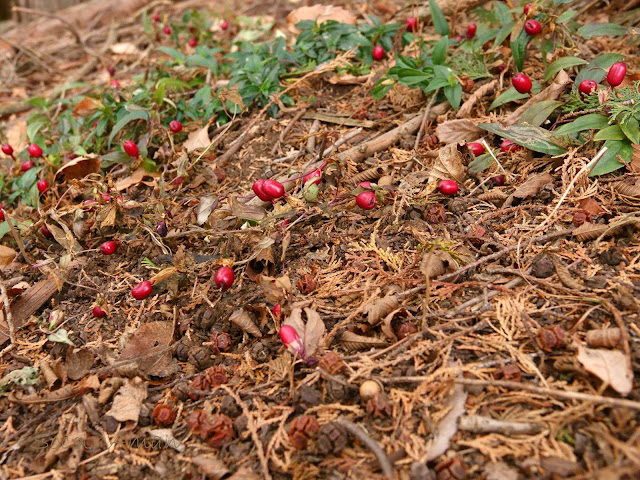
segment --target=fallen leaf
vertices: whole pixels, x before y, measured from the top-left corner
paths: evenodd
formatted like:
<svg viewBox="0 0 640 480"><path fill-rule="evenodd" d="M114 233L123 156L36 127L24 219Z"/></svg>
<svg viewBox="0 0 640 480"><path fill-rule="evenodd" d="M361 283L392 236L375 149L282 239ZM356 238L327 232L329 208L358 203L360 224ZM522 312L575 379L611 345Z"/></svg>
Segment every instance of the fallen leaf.
<svg viewBox="0 0 640 480"><path fill-rule="evenodd" d="M247 312L242 308L240 308L232 313L228 320L243 330L247 332L256 337L261 338L262 334L261 332Z"/></svg>
<svg viewBox="0 0 640 480"><path fill-rule="evenodd" d="M229 201L231 212L236 217L244 220L248 220L255 221L262 220L266 215L265 211L262 207L254 205L247 203L242 203L238 201L236 197L230 195Z"/></svg>
<svg viewBox="0 0 640 480"><path fill-rule="evenodd" d="M290 12L286 19L291 31L297 31L295 25L301 21L306 20L316 21L319 25L330 20L334 20L340 23L355 25L356 21L356 16L339 6L325 5L318 4L313 6L306 6L300 7Z"/></svg>
<svg viewBox="0 0 640 480"><path fill-rule="evenodd" d="M438 125L435 132L440 142L447 144L453 143L468 142L475 140L485 134L485 131L478 127L474 121L466 118L460 118L462 119L449 120L439 124Z"/></svg>
<svg viewBox="0 0 640 480"><path fill-rule="evenodd" d="M217 197L213 196L204 196L200 198L200 202L198 206L196 217L198 225L203 225L208 219L211 213L216 207L218 205L218 201Z"/></svg>
<svg viewBox="0 0 640 480"><path fill-rule="evenodd" d="M68 348L65 363L66 364L67 374L68 378L72 380L78 380L84 377L90 370L94 363L94 355L89 349L83 347L79 348Z"/></svg>
<svg viewBox="0 0 640 480"><path fill-rule="evenodd" d="M81 179L91 174L100 173L101 167L101 160L99 157L89 156L80 156L68 162L58 169L55 175L56 179L62 176L67 180L76 179Z"/></svg>
<svg viewBox="0 0 640 480"><path fill-rule="evenodd" d="M290 295L292 291L292 286L290 278L287 276L283 276L276 278L264 275L260 275L257 280L257 282L263 290L265 296L268 301L274 304L279 303Z"/></svg>
<svg viewBox="0 0 640 480"><path fill-rule="evenodd" d="M191 152L197 149L203 148L203 149L209 146L211 142L209 138L208 131L208 126L206 126L190 133L187 140L185 141L183 145L187 152Z"/></svg>
<svg viewBox="0 0 640 480"><path fill-rule="evenodd" d="M147 384L141 378L136 378L132 380L127 379L114 398L112 406L106 415L111 417L120 422L126 422L130 421L136 423L138 421L143 401L147 396Z"/></svg>
<svg viewBox="0 0 640 480"><path fill-rule="evenodd" d="M540 191L544 185L553 182L553 177L547 172L537 174L532 176L517 188L511 195L511 197L515 197L520 199L524 199L536 196Z"/></svg>
<svg viewBox="0 0 640 480"><path fill-rule="evenodd" d="M11 248L0 244L0 268L10 264L14 259L17 254L17 252Z"/></svg>
<svg viewBox="0 0 640 480"><path fill-rule="evenodd" d="M196 456L192 457L192 461L200 470L203 475L208 479L215 480L219 480L229 473L229 471L224 462L215 455L205 454L201 454Z"/></svg>
<svg viewBox="0 0 640 480"><path fill-rule="evenodd" d="M467 398L467 394L462 384L455 384L452 394L448 399L445 406L451 410L444 416L435 428L433 436L433 440L425 458L427 462L435 459L446 452L450 446L450 439L458 432L457 423L458 419L465 411L465 403Z"/></svg>
<svg viewBox="0 0 640 480"><path fill-rule="evenodd" d="M291 314L284 323L284 325L290 325L295 329L302 340L307 354L311 356L315 355L318 350L325 333L326 329L325 325L320 316L315 310L305 307L304 310L307 320L305 323L302 318L302 309L297 307L292 310Z"/></svg>
<svg viewBox="0 0 640 480"><path fill-rule="evenodd" d="M498 83L498 80L492 80L492 81L479 87L476 91L473 92L470 96L460 108L457 113L457 118L466 118L470 116L477 101L481 99L482 97L491 93L494 91Z"/></svg>
<svg viewBox="0 0 640 480"><path fill-rule="evenodd" d="M393 295L378 299L370 302L363 307L363 311L367 316L367 320L370 325L377 325L384 317L397 308L399 304L398 297Z"/></svg>
<svg viewBox="0 0 640 480"><path fill-rule="evenodd" d="M94 98L90 97L84 97L74 108L72 114L76 117L84 117L90 115L99 109L103 107L103 104L98 100Z"/></svg>
<svg viewBox="0 0 640 480"><path fill-rule="evenodd" d="M435 161L429 173L429 182L434 188L438 181L444 179L451 179L461 181L466 177L465 166L464 155L460 148L467 150L465 146L459 148L458 143L453 143L441 148L438 153L438 157Z"/></svg>
<svg viewBox="0 0 640 480"><path fill-rule="evenodd" d="M146 432L152 437L160 440L165 443L166 446L172 448L180 453L184 452L186 448L185 444L178 440L174 437L171 429L153 429ZM195 458L194 461L195 464Z"/></svg>
<svg viewBox="0 0 640 480"><path fill-rule="evenodd" d="M133 43L125 42L117 43L110 46L110 51L118 55L131 55L138 56L142 53Z"/></svg>
<svg viewBox="0 0 640 480"><path fill-rule="evenodd" d="M141 374L150 375L161 377L165 377L175 372L179 368L175 360L169 353L169 347L172 341L174 328L171 322L156 321L143 324L127 339L126 344L119 357L118 362L130 360L127 370L132 367L138 369Z"/></svg>
<svg viewBox="0 0 640 480"><path fill-rule="evenodd" d="M631 391L633 387L633 374L629 358L621 352L616 350L596 349L589 348L578 345L577 359L586 371L596 376L623 396L627 396Z"/></svg>
<svg viewBox="0 0 640 480"><path fill-rule="evenodd" d="M451 273L457 270L459 267L458 263L453 258L450 254L442 250L436 250L425 253L420 264L420 271L424 274L426 278L431 279L438 277L446 273Z"/></svg>
<svg viewBox="0 0 640 480"><path fill-rule="evenodd" d="M578 202L578 207L585 211L588 214L593 217L596 217L605 213L607 211L601 207L598 201L592 198L584 198Z"/></svg>
<svg viewBox="0 0 640 480"><path fill-rule="evenodd" d="M258 281L258 276L263 275L272 276L275 272L275 264L272 249L269 245L269 247L260 249L254 257L247 264L245 272L252 281Z"/></svg>
<svg viewBox="0 0 640 480"><path fill-rule="evenodd" d="M161 175L157 172L148 172L142 168L139 168L132 173L128 176L120 180L115 183L115 189L118 191L122 191L128 189L129 187L143 183L145 178L150 178L154 180L151 184L145 183L149 186L153 186L155 183L155 179Z"/></svg>
<svg viewBox="0 0 640 480"><path fill-rule="evenodd" d="M47 226L57 243L64 247L67 251L71 251L78 252L82 251L82 247L78 243L70 230L65 231L61 228L57 226L50 222Z"/></svg>
<svg viewBox="0 0 640 480"><path fill-rule="evenodd" d="M496 462L487 463L484 467L485 480L518 480L519 476L518 471L517 471L505 463L500 461Z"/></svg>
<svg viewBox="0 0 640 480"><path fill-rule="evenodd" d="M335 85L357 85L366 83L372 76L371 74L356 76L350 74L346 74L340 75L334 73L331 77L327 79L328 82Z"/></svg>

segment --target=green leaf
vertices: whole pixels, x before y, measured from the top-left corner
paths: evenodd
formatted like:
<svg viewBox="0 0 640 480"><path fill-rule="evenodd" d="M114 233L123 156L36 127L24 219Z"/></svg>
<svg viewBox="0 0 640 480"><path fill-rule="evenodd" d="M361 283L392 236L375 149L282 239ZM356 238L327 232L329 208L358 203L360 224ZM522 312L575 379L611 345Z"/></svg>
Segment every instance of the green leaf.
<svg viewBox="0 0 640 480"><path fill-rule="evenodd" d="M511 33L512 30L516 22L511 21L501 27L499 31L497 32L494 43L494 47L497 47L501 45Z"/></svg>
<svg viewBox="0 0 640 480"><path fill-rule="evenodd" d="M578 12L579 11L573 10L567 10L558 17L556 21L557 24L562 24L572 19Z"/></svg>
<svg viewBox="0 0 640 480"><path fill-rule="evenodd" d="M494 161L492 156L488 152L477 157L469 163L468 168L471 173L479 173L483 171L489 167L492 163Z"/></svg>
<svg viewBox="0 0 640 480"><path fill-rule="evenodd" d="M449 26L447 21L444 15L435 0L429 0L431 14L436 32L441 35L445 36L449 34Z"/></svg>
<svg viewBox="0 0 640 480"><path fill-rule="evenodd" d="M446 58L446 52L449 40L448 36L444 36L434 47L432 51L432 60L435 65L444 65Z"/></svg>
<svg viewBox="0 0 640 480"><path fill-rule="evenodd" d="M209 57L205 57L201 55L191 55L186 58L186 66L199 66L204 67L215 73L217 72L218 68L218 64L216 58L213 56Z"/></svg>
<svg viewBox="0 0 640 480"><path fill-rule="evenodd" d="M599 131L594 137L594 141L611 140L624 140L626 137L619 125L611 125Z"/></svg>
<svg viewBox="0 0 640 480"><path fill-rule="evenodd" d="M527 34L523 28L518 36L514 42L511 42L511 46L512 54L515 64L517 71L522 71L526 53L526 49L528 44L532 37Z"/></svg>
<svg viewBox="0 0 640 480"><path fill-rule="evenodd" d="M29 120L27 128L27 136L32 143L35 138L40 131L44 126L48 124L49 120L46 116L42 115L38 115L37 117L33 117Z"/></svg>
<svg viewBox="0 0 640 480"><path fill-rule="evenodd" d="M148 35L150 35L152 31L151 24L147 10L144 10L142 16L142 21L144 32Z"/></svg>
<svg viewBox="0 0 640 480"><path fill-rule="evenodd" d="M108 142L109 146L111 144L113 139L119 132L123 128L129 123L135 120L142 120L149 121L149 113L145 110L136 110L127 113L114 127L109 137Z"/></svg>
<svg viewBox="0 0 640 480"><path fill-rule="evenodd" d="M535 104L524 113L520 118L519 123L526 123L535 126L539 126L543 124L555 109L564 104L563 102L554 100L547 100Z"/></svg>
<svg viewBox="0 0 640 480"><path fill-rule="evenodd" d="M457 82L454 86L448 86L443 89L443 93L453 108L456 110L460 107L462 94L462 86Z"/></svg>
<svg viewBox="0 0 640 480"><path fill-rule="evenodd" d="M553 0L553 3L557 5L561 5L571 3L576 0Z"/></svg>
<svg viewBox="0 0 640 480"><path fill-rule="evenodd" d="M607 140L604 144L607 148L607 150L589 175L590 177L607 174L623 167L625 164L619 161L618 156L626 162L630 163L633 152L633 148L629 140L618 141L614 140Z"/></svg>
<svg viewBox="0 0 640 480"><path fill-rule="evenodd" d="M501 137L506 138L530 150L551 155L558 155L566 153L565 149L554 143L550 140L551 136L550 132L542 128L529 125L516 125L505 128L500 124L494 123L483 123L478 126Z"/></svg>
<svg viewBox="0 0 640 480"><path fill-rule="evenodd" d="M0 379L0 392L7 391L10 385L15 385L23 387L28 386L34 386L39 384L39 372L38 368L26 366L24 367L10 372Z"/></svg>
<svg viewBox="0 0 640 480"><path fill-rule="evenodd" d="M14 227L21 231L25 230L33 224L33 220L26 220L16 224L15 219L13 222ZM3 221L5 222L0 223L0 239L2 239L6 234L10 232L10 228L7 221Z"/></svg>
<svg viewBox="0 0 640 480"><path fill-rule="evenodd" d="M376 85L372 91L372 97L377 100L379 100L384 97L393 86L395 82L389 79L384 79L379 81Z"/></svg>
<svg viewBox="0 0 640 480"><path fill-rule="evenodd" d="M408 68L399 69L397 73L399 82L403 84L408 86L417 84L429 80L434 77L432 72L427 73L420 70Z"/></svg>
<svg viewBox="0 0 640 480"><path fill-rule="evenodd" d="M622 131L625 135L632 143L636 144L640 144L640 130L638 121L635 117L631 117L619 124Z"/></svg>
<svg viewBox="0 0 640 480"><path fill-rule="evenodd" d="M580 58L576 57L572 57L562 57L556 60L550 64L547 68L545 72L544 79L545 82L548 81L556 75L559 71L575 66L588 64L588 62Z"/></svg>
<svg viewBox="0 0 640 480"><path fill-rule="evenodd" d="M624 58L624 56L616 53L607 53L598 56L592 60L589 64L582 68L576 77L574 84L578 85L583 81L587 79L591 79L598 83L602 81L606 74L610 66Z"/></svg>
<svg viewBox="0 0 640 480"><path fill-rule="evenodd" d="M511 87L497 97L490 105L489 110L491 110L510 102L522 99L529 98L529 94L522 94L518 92L512 87Z"/></svg>
<svg viewBox="0 0 640 480"><path fill-rule="evenodd" d="M159 51L168 55L178 62L183 64L185 61L185 54L176 49L169 47L162 46L155 48Z"/></svg>
<svg viewBox="0 0 640 480"><path fill-rule="evenodd" d="M598 129L605 128L608 124L608 117L601 114L594 113L581 116L572 122L561 126L555 130L552 134L556 137L572 134L587 130Z"/></svg>
<svg viewBox="0 0 640 480"><path fill-rule="evenodd" d="M73 342L68 338L68 333L65 328L61 328L52 334L48 335L48 340L54 342L58 343L62 343L74 346Z"/></svg>
<svg viewBox="0 0 640 480"><path fill-rule="evenodd" d="M27 100L27 103L31 105L36 108L45 109L47 108L47 100L43 98L39 97L34 97Z"/></svg>
<svg viewBox="0 0 640 480"><path fill-rule="evenodd" d="M577 33L584 38L588 39L599 36L618 36L626 34L629 28L611 23L603 23L595 22L593 23L589 23L584 25L578 29Z"/></svg>

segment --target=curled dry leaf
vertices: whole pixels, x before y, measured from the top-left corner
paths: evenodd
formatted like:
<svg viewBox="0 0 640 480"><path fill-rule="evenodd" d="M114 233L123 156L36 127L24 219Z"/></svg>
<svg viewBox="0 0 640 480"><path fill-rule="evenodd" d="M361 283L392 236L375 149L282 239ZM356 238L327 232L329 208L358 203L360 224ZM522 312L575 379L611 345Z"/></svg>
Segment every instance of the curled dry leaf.
<svg viewBox="0 0 640 480"><path fill-rule="evenodd" d="M374 325L378 324L383 318L398 307L399 303L398 297L394 295L390 295L381 299L377 299L365 305L363 309L365 314L367 315L367 320L369 324Z"/></svg>
<svg viewBox="0 0 640 480"><path fill-rule="evenodd" d="M152 277L151 277L150 281L151 281L156 284L166 280L170 278L173 275L179 271L176 267L169 267L160 271Z"/></svg>
<svg viewBox="0 0 640 480"><path fill-rule="evenodd" d="M481 86L477 90L473 92L470 96L459 109L457 114L457 118L466 118L470 117L474 106L482 97L491 93L494 91L498 83L498 80L493 80Z"/></svg>
<svg viewBox="0 0 640 480"><path fill-rule="evenodd" d="M607 212L604 208L601 207L598 201L592 198L586 198L579 201L578 206L580 208L586 213L592 217L597 217Z"/></svg>
<svg viewBox="0 0 640 480"><path fill-rule="evenodd" d="M398 338L394 329L401 322L405 319L411 316L410 312L406 308L402 307L391 312L385 317L382 323L381 330L384 335L388 338L395 342Z"/></svg>
<svg viewBox="0 0 640 480"><path fill-rule="evenodd" d="M457 270L460 267L450 254L442 250L436 250L425 253L420 264L420 271L424 274L426 278L430 279L438 277L446 273L451 273Z"/></svg>
<svg viewBox="0 0 640 480"><path fill-rule="evenodd" d="M167 428L168 429L156 429L148 430L147 432L152 438L156 438L160 440L168 447L172 448L180 453L184 452L186 448L185 444L175 438L171 430ZM194 461L195 464L195 458Z"/></svg>
<svg viewBox="0 0 640 480"><path fill-rule="evenodd" d="M82 248L76 240L71 231L65 225L61 224L65 228L60 228L52 223L48 223L47 226L49 230L52 234L55 240L68 251L81 252Z"/></svg>
<svg viewBox="0 0 640 480"><path fill-rule="evenodd" d="M483 135L485 131L479 128L473 120L466 118L460 118L453 120L449 120L439 124L438 125L435 132L440 142L447 144L463 142L469 142L475 140Z"/></svg>
<svg viewBox="0 0 640 480"><path fill-rule="evenodd" d="M260 250L255 256L255 257L248 262L245 272L250 279L257 282L259 275L265 275L271 277L275 272L275 266L273 254L271 247L267 247Z"/></svg>
<svg viewBox="0 0 640 480"><path fill-rule="evenodd" d="M547 172L534 175L518 187L511 195L511 197L522 199L530 198L536 196L540 191L544 185L553 182L553 177Z"/></svg>
<svg viewBox="0 0 640 480"><path fill-rule="evenodd" d="M584 287L573 278L567 267L560 262L556 257L551 257L552 261L559 279L564 286L573 289L580 290Z"/></svg>
<svg viewBox="0 0 640 480"><path fill-rule="evenodd" d="M185 141L183 145L187 152L191 152L198 149L202 149L206 148L210 145L211 141L208 134L208 125L198 130L196 130L190 133L187 140Z"/></svg>
<svg viewBox="0 0 640 480"><path fill-rule="evenodd" d="M434 185L434 189L438 181L445 179L456 180L460 182L465 178L465 166L470 158L465 159L467 147L463 146L460 147L457 143L453 143L441 148L430 172L429 183Z"/></svg>
<svg viewBox="0 0 640 480"><path fill-rule="evenodd" d="M640 184L637 182L631 184L624 181L620 181L613 184L614 190L620 194L627 197L636 197L640 196Z"/></svg>
<svg viewBox="0 0 640 480"><path fill-rule="evenodd" d="M230 209L232 214L237 217L244 220L258 221L263 219L266 215L265 210L259 206L248 203L242 203L238 201L236 197L230 195L229 200Z"/></svg>
<svg viewBox="0 0 640 480"><path fill-rule="evenodd" d="M103 107L102 102L94 98L87 96L82 99L74 108L72 114L76 117L84 117L92 114L98 110Z"/></svg>
<svg viewBox="0 0 640 480"><path fill-rule="evenodd" d="M325 325L320 316L315 310L305 307L304 310L299 307L294 307L290 316L285 320L284 325L289 325L294 328L303 342L307 355L312 356L317 354L326 330ZM306 323L302 317L303 310L306 317Z"/></svg>
<svg viewBox="0 0 640 480"><path fill-rule="evenodd" d="M200 198L200 202L197 209L196 219L198 225L203 225L208 219L211 213L216 207L218 204L218 198L214 196L204 196Z"/></svg>
<svg viewBox="0 0 640 480"><path fill-rule="evenodd" d="M161 175L157 172L148 172L141 167L133 172L128 176L117 181L114 186L117 191L121 191L126 190L132 186L141 184L141 183L150 187L155 187L157 183L155 179Z"/></svg>
<svg viewBox="0 0 640 480"><path fill-rule="evenodd" d="M88 374L94 362L94 355L88 348L83 347L79 348L68 348L65 362L68 378L72 380L79 380Z"/></svg>
<svg viewBox="0 0 640 480"><path fill-rule="evenodd" d="M578 345L577 359L582 365L585 370L599 378L619 393L624 396L628 395L631 391L633 386L633 374L630 359L620 351L600 349L593 349Z"/></svg>
<svg viewBox="0 0 640 480"><path fill-rule="evenodd" d="M373 337L369 337L356 334L350 331L344 331L340 337L340 340L343 347L349 351L353 351L364 350L374 348L381 348L387 346L387 341Z"/></svg>
<svg viewBox="0 0 640 480"><path fill-rule="evenodd" d="M229 320L244 331L256 337L261 338L263 335L250 316L245 310L241 308L233 312L230 317Z"/></svg>
<svg viewBox="0 0 640 480"><path fill-rule="evenodd" d="M286 298L289 297L292 291L292 286L290 278L287 276L283 276L276 278L264 275L260 275L257 279L257 282L263 290L265 296L269 302L274 304L279 303Z"/></svg>
<svg viewBox="0 0 640 480"><path fill-rule="evenodd" d="M141 411L142 403L147 396L147 383L138 378L132 380L127 379L114 398L111 409L107 412L107 416L109 416L120 422L125 422L129 421L137 423Z"/></svg>
<svg viewBox="0 0 640 480"><path fill-rule="evenodd" d="M0 244L0 268L10 264L14 259L17 254L17 252L11 248Z"/></svg>
<svg viewBox="0 0 640 480"><path fill-rule="evenodd" d="M496 202L505 201L509 196L507 192L507 188L493 188L487 192L482 193L476 196L479 200L489 202Z"/></svg>
<svg viewBox="0 0 640 480"><path fill-rule="evenodd" d="M443 417L435 428L434 437L425 459L427 461L433 460L446 452L450 445L450 440L457 432L457 423L458 419L465 411L465 403L468 395L465 390L463 385L456 384L451 395L448 399L446 403L450 409L448 413Z"/></svg>
<svg viewBox="0 0 640 480"><path fill-rule="evenodd" d="M65 180L77 179L81 179L89 175L99 173L101 168L101 158L94 156L80 156L64 164L55 174L56 180L63 176Z"/></svg>

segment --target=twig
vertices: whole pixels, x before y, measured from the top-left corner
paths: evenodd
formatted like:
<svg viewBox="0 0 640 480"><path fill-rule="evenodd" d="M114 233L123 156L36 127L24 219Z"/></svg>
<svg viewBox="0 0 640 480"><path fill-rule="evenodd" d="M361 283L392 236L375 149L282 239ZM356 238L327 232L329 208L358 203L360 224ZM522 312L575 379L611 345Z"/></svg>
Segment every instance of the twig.
<svg viewBox="0 0 640 480"><path fill-rule="evenodd" d="M320 121L316 119L312 124L308 134L309 138L307 139L307 143L306 148L307 152L312 155L315 151L316 145L316 138L315 133L319 131L320 125Z"/></svg>
<svg viewBox="0 0 640 480"><path fill-rule="evenodd" d="M286 126L281 133L277 142L273 146L271 153L273 156L277 152L281 144L284 140L286 136L290 131L298 120L305 114L307 108L302 108L289 122Z"/></svg>
<svg viewBox="0 0 640 480"><path fill-rule="evenodd" d="M21 253L23 257L28 264L32 264L34 263L31 258L26 252L22 238L16 231L14 226L12 220L5 210L5 218L8 225L13 238L18 246Z"/></svg>
<svg viewBox="0 0 640 480"><path fill-rule="evenodd" d="M371 450L376 457L384 475L390 479L394 479L394 469L386 453L364 430L351 422L343 418L341 418L336 421L345 428L350 433L357 438Z"/></svg>
<svg viewBox="0 0 640 480"><path fill-rule="evenodd" d="M42 67L48 72L52 72L52 68L32 50L24 45L19 45L4 37L0 36L0 40L8 44L17 50L24 52L28 56L32 58ZM23 102L21 105L27 106Z"/></svg>
<svg viewBox="0 0 640 480"><path fill-rule="evenodd" d="M500 433L506 435L530 435L538 433L545 429L545 425L540 423L520 422L515 422L499 420L489 417L477 415L464 415L458 419L458 426L460 430L476 433Z"/></svg>
<svg viewBox="0 0 640 480"><path fill-rule="evenodd" d="M566 391L556 389L541 387L517 382L494 380L485 380L461 378L456 378L455 382L465 385L501 387L516 390L527 391L543 395L572 400L582 400L610 406L629 408L636 410L640 410L640 402L630 400L583 393Z"/></svg>
<svg viewBox="0 0 640 480"><path fill-rule="evenodd" d="M0 299L3 303L3 305L9 330L9 334L11 345L15 345L15 327L13 321L10 305L10 302L5 284L4 283L4 275L0 279Z"/></svg>
<svg viewBox="0 0 640 480"><path fill-rule="evenodd" d="M421 140L423 131L425 127L425 124L429 116L432 107L438 94L439 94L439 89L436 89L431 98L431 99L426 107L419 126L416 137L416 140L414 144L414 151L417 151L419 145Z"/></svg>

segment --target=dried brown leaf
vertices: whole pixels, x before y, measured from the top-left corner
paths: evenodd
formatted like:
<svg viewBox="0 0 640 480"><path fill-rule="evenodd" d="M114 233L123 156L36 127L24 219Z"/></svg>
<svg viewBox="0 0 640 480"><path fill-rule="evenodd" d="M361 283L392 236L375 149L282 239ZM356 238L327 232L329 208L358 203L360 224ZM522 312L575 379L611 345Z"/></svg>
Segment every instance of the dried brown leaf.
<svg viewBox="0 0 640 480"><path fill-rule="evenodd" d="M487 192L477 195L477 198L482 201L493 202L502 201L506 200L509 196L507 192L506 193L507 188L493 188Z"/></svg>
<svg viewBox="0 0 640 480"><path fill-rule="evenodd" d="M624 353L615 350L593 349L578 345L577 359L582 365L585 370L599 378L623 396L629 395L633 387L633 374L630 360Z"/></svg>
<svg viewBox="0 0 640 480"><path fill-rule="evenodd" d="M149 172L143 169L144 168L139 168L133 172L128 176L119 180L115 184L115 189L118 191L123 191L133 186L138 185L142 183L150 187L154 187L156 184L156 178L161 175L157 172ZM144 179L151 179L147 181Z"/></svg>
<svg viewBox="0 0 640 480"><path fill-rule="evenodd" d="M260 275L272 276L275 272L275 266L273 254L271 246L258 251L254 258L249 261L245 270L245 272L250 279L257 282Z"/></svg>
<svg viewBox="0 0 640 480"><path fill-rule="evenodd" d="M137 423L141 411L142 403L147 398L147 383L138 378L132 380L127 379L114 398L111 409L107 412L107 416L109 416L120 422L132 422Z"/></svg>
<svg viewBox="0 0 640 480"><path fill-rule="evenodd" d="M597 238L605 232L609 228L605 225L594 224L586 222L579 227L575 228L572 233L578 241L582 242L593 239Z"/></svg>
<svg viewBox="0 0 640 480"><path fill-rule="evenodd" d="M166 280L170 278L173 275L179 271L176 267L169 267L160 271L150 278L150 282L151 281L156 284Z"/></svg>
<svg viewBox="0 0 640 480"><path fill-rule="evenodd" d="M586 213L593 217L596 217L606 213L606 210L600 206L599 202L592 198L586 198L579 201L578 206L580 208Z"/></svg>
<svg viewBox="0 0 640 480"><path fill-rule="evenodd" d="M197 224L202 225L207 221L211 213L216 207L218 204L218 198L214 196L202 196L198 205L196 216Z"/></svg>
<svg viewBox="0 0 640 480"><path fill-rule="evenodd" d="M229 471L224 462L215 455L205 454L201 454L193 457L192 462L198 467L200 471L207 479L218 480L226 476L229 472Z"/></svg>
<svg viewBox="0 0 640 480"><path fill-rule="evenodd" d="M457 114L457 118L466 118L470 116L475 105L482 97L491 93L494 91L498 83L498 80L493 80L488 83L481 86L474 92L470 96L460 108Z"/></svg>
<svg viewBox="0 0 640 480"><path fill-rule="evenodd" d="M439 180L446 179L453 179L458 181L462 181L466 175L465 168L465 154L462 152L467 150L465 146L461 147L456 143L452 143L443 147L439 151L438 156L430 172L429 183L436 184Z"/></svg>
<svg viewBox="0 0 640 480"><path fill-rule="evenodd" d="M76 240L71 231L67 229L65 230L51 223L46 225L52 234L55 240L69 252L73 251L78 252L82 251L82 248Z"/></svg>
<svg viewBox="0 0 640 480"><path fill-rule="evenodd" d="M636 183L631 184L624 181L613 183L613 187L615 191L627 197L635 197L640 196L640 184Z"/></svg>
<svg viewBox="0 0 640 480"><path fill-rule="evenodd" d="M363 307L363 311L367 316L367 320L369 324L374 325L378 324L383 318L398 307L399 303L398 297L394 295L392 295L370 302Z"/></svg>
<svg viewBox="0 0 640 480"><path fill-rule="evenodd" d="M210 145L211 141L208 134L208 125L198 130L196 130L190 133L187 140L185 141L183 145L187 152L191 152L198 149L202 149L206 148Z"/></svg>
<svg viewBox="0 0 640 480"><path fill-rule="evenodd" d="M66 361L66 366L68 378L72 380L78 380L82 378L87 374L88 374L94 362L94 354L88 349L84 347L80 348L70 348L67 350Z"/></svg>
<svg viewBox="0 0 640 480"><path fill-rule="evenodd" d="M558 277L563 285L568 288L580 290L584 287L573 278L567 267L554 257L550 257L553 263Z"/></svg>
<svg viewBox="0 0 640 480"><path fill-rule="evenodd" d="M440 142L447 144L465 142L469 142L477 139L483 135L485 131L478 127L476 123L472 120L467 118L458 118L460 119L449 120L439 124L436 128L435 132Z"/></svg>
<svg viewBox="0 0 640 480"><path fill-rule="evenodd" d="M233 215L241 219L246 220L256 221L261 220L266 216L265 210L260 206L252 205L248 203L242 203L238 201L236 197L230 195L229 201L231 212Z"/></svg>
<svg viewBox="0 0 640 480"><path fill-rule="evenodd" d="M121 55L140 56L142 52L139 50L135 44L128 42L122 42L118 43L115 43L108 48L112 51L111 52L117 55Z"/></svg>
<svg viewBox="0 0 640 480"><path fill-rule="evenodd" d="M89 156L81 156L71 160L58 169L55 175L56 179L63 176L66 180L77 179L81 179L91 174L99 173L101 168L101 160L99 157Z"/></svg>
<svg viewBox="0 0 640 480"><path fill-rule="evenodd" d="M425 253L420 264L420 271L429 279L435 278L444 274L456 271L459 267L458 263L453 258L450 254L442 250L435 250L430 252Z"/></svg>
<svg viewBox="0 0 640 480"><path fill-rule="evenodd" d="M264 275L260 275L257 280L257 282L263 290L265 296L270 303L279 303L290 295L292 291L292 286L290 278L287 276L283 276L276 278Z"/></svg>
<svg viewBox="0 0 640 480"><path fill-rule="evenodd" d="M532 176L514 191L511 196L521 199L524 199L536 196L539 193L543 186L553 181L552 175L547 172L537 174Z"/></svg>
<svg viewBox="0 0 640 480"><path fill-rule="evenodd" d="M378 338L365 336L356 334L350 331L346 331L341 334L340 340L344 348L349 351L355 351L373 348L381 348L387 346L387 341Z"/></svg>
<svg viewBox="0 0 640 480"><path fill-rule="evenodd" d="M261 338L263 335L250 316L245 310L241 308L233 312L230 317L229 320L244 331L245 331L256 337Z"/></svg>
<svg viewBox="0 0 640 480"><path fill-rule="evenodd" d="M169 347L172 341L174 328L171 322L156 321L143 324L127 339L125 346L120 355L119 361L131 360L126 366L136 367L141 374L165 377L175 372L179 367L169 352Z"/></svg>
<svg viewBox="0 0 640 480"><path fill-rule="evenodd" d="M103 107L103 104L98 100L94 98L86 96L74 107L72 114L76 117L84 117L90 115L95 112L99 109Z"/></svg>
<svg viewBox="0 0 640 480"><path fill-rule="evenodd" d="M10 264L14 259L17 254L17 252L11 248L0 244L0 268Z"/></svg>

